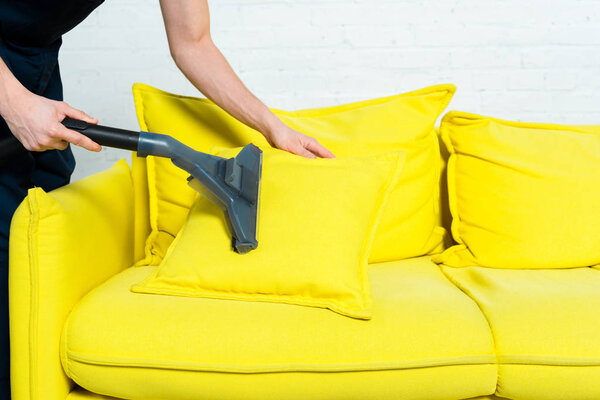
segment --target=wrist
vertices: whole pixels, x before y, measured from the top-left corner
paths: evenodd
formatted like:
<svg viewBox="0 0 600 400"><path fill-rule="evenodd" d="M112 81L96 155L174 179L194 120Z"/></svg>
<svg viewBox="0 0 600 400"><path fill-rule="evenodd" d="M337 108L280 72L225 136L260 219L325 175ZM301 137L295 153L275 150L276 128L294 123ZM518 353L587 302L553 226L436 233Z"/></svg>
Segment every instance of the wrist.
<svg viewBox="0 0 600 400"><path fill-rule="evenodd" d="M267 114L262 120L258 130L264 135L267 139L272 138L275 133L281 130L283 123L277 116L267 109Z"/></svg>
<svg viewBox="0 0 600 400"><path fill-rule="evenodd" d="M3 80L0 86L0 115L6 119L16 107L16 106L24 103L27 96L31 94L19 81L14 78Z"/></svg>

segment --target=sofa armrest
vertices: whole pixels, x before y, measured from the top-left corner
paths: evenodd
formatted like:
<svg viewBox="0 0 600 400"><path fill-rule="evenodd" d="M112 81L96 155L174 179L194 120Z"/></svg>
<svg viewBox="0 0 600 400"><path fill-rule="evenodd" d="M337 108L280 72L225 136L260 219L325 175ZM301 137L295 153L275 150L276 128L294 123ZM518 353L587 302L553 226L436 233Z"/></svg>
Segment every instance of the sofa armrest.
<svg viewBox="0 0 600 400"><path fill-rule="evenodd" d="M133 239L134 235L133 190L129 165L123 159L108 170L48 193L39 188L33 188L15 213L11 227L9 257L9 297L11 352L11 379L13 400L65 400L73 385L62 369L59 350L61 333L65 321L73 306L87 293L113 275L132 265L134 257Z"/></svg>

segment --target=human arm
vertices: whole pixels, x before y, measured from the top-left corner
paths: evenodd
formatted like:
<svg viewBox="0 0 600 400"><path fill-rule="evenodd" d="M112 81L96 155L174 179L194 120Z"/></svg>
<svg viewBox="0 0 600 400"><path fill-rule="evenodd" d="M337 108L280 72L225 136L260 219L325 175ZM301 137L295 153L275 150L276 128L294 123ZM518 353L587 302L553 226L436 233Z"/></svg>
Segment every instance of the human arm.
<svg viewBox="0 0 600 400"><path fill-rule="evenodd" d="M69 142L92 151L100 151L101 147L90 139L79 133L68 129L60 123L66 116L87 121L91 123L98 123L95 119L81 111L70 106L64 102L51 100L35 94L26 89L15 77L0 57L0 115L6 122L10 130L26 149L32 151L42 151L50 149L64 149Z"/></svg>
<svg viewBox="0 0 600 400"><path fill-rule="evenodd" d="M207 0L161 0L160 3L171 54L178 67L196 88L236 119L262 133L272 146L306 157L333 157L333 154L311 137L296 131L286 125L246 88L212 40L210 33L210 20Z"/></svg>

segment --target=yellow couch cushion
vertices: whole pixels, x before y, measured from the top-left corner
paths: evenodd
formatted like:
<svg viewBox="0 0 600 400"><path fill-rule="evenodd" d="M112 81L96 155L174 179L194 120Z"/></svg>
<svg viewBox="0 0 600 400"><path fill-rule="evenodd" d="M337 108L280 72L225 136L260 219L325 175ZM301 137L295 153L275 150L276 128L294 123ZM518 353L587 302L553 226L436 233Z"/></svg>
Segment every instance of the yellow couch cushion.
<svg viewBox="0 0 600 400"><path fill-rule="evenodd" d="M433 129L436 119L448 104L455 90L454 85L438 85L408 93L338 106L296 111L273 110L286 124L299 131L316 138L338 157L355 156L369 156L402 149L407 153L406 167L391 198L376 236L370 262L375 262L412 257L439 250L445 231L438 223L438 208L439 154L437 138ZM243 146L251 142L260 146L269 146L263 135L240 123L208 100L174 95L142 84L135 84L133 90L138 118L142 130L168 134L198 150L206 152L213 146L234 147ZM186 173L173 166L169 160L149 157L147 161L152 232L147 241L145 263L156 266L164 256L169 245L183 224L194 199L194 193L186 184Z"/></svg>
<svg viewBox="0 0 600 400"><path fill-rule="evenodd" d="M61 354L64 370L75 382L90 391L123 398L163 398L172 400L189 399L191 393L200 393L207 399L253 400L276 399L417 399L442 400L474 397L494 393L497 372L492 340L488 325L475 303L448 281L427 257L372 265L369 271L373 297L373 319L369 321L348 318L324 309L274 303L138 294L130 292L129 287L153 273L157 267L135 267L117 275L87 295L74 309L64 327Z"/></svg>
<svg viewBox="0 0 600 400"><path fill-rule="evenodd" d="M77 388L76 390L72 391L69 395L66 400L120 400L114 397L106 396L99 395L85 390L81 388ZM467 400L504 400L500 398L492 395L488 396L482 396L474 398L464 399ZM264 396L263 399L267 399ZM444 400L450 400L449 398Z"/></svg>
<svg viewBox="0 0 600 400"><path fill-rule="evenodd" d="M268 301L327 308L351 317L367 319L371 317L371 298L367 268L368 259L375 233L391 191L395 186L405 158L401 151L374 157L356 157L325 159L309 159L269 147L263 149L263 165L260 193L258 228L258 248L242 255L234 251L231 244L231 236L222 210L203 196L198 197L183 228L171 245L157 272L132 288L133 292L257 301ZM216 155L226 158L235 157L242 148L220 150Z"/></svg>
<svg viewBox="0 0 600 400"><path fill-rule="evenodd" d="M600 263L600 174L600 126L569 126L549 124L513 122L459 112L450 112L443 119L441 127L442 136L451 152L448 167L449 203L453 218L452 233L458 244L435 257L434 261L457 267L472 265L501 268L559 268L586 267Z"/></svg>
<svg viewBox="0 0 600 400"><path fill-rule="evenodd" d="M499 363L498 396L520 399L600 399L600 271L592 268L521 270L496 269L479 267L454 268L442 266L442 271L458 286L476 301L489 322L493 334Z"/></svg>

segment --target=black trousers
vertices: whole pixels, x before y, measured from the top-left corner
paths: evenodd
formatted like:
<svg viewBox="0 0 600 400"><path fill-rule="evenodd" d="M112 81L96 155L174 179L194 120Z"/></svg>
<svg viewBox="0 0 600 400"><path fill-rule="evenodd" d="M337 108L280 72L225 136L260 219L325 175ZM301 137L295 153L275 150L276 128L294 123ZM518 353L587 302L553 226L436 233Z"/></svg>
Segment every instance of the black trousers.
<svg viewBox="0 0 600 400"><path fill-rule="evenodd" d="M26 196L28 189L35 186L43 188L47 192L69 183L75 165L75 161L70 148L61 151L31 152L24 150L0 166L0 399L10 399L10 348L9 344L8 279L9 270L8 259L9 230L12 217L16 209ZM63 94L58 62L58 51L62 42L58 41L47 48L25 48L0 41L0 55L17 79L29 90L37 94L53 100L62 100ZM12 135L5 121L0 116L0 140Z"/></svg>

